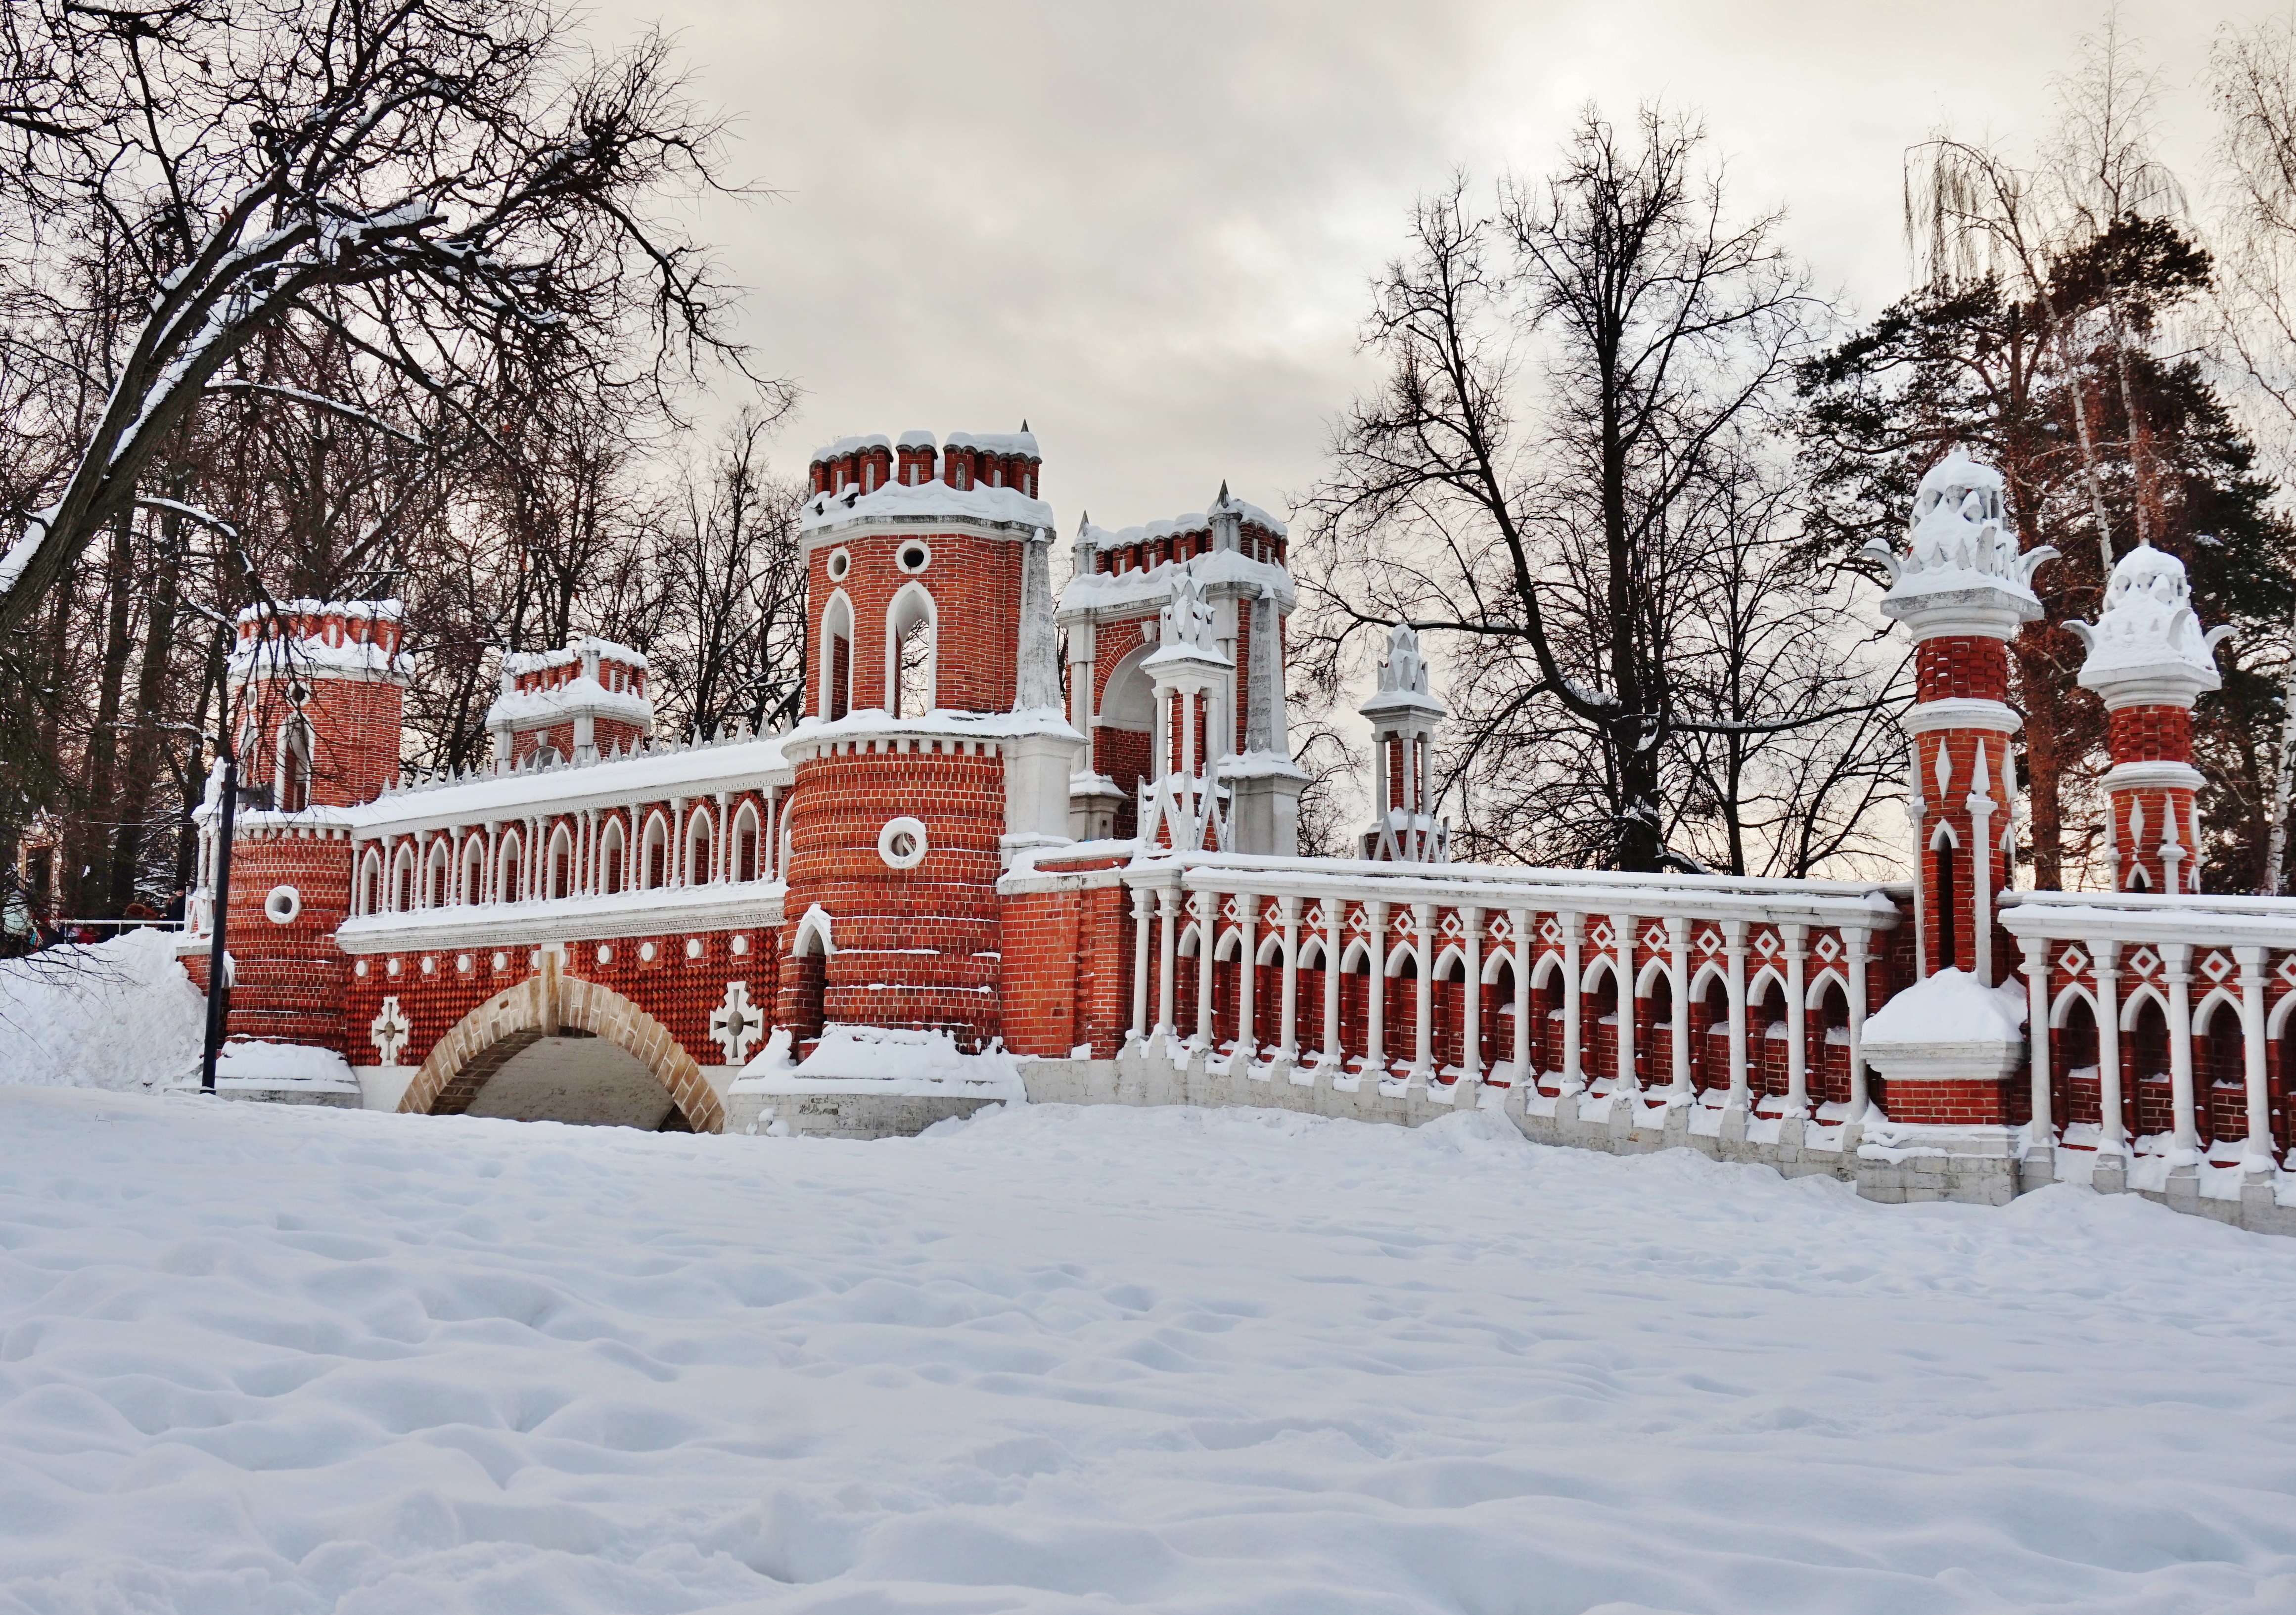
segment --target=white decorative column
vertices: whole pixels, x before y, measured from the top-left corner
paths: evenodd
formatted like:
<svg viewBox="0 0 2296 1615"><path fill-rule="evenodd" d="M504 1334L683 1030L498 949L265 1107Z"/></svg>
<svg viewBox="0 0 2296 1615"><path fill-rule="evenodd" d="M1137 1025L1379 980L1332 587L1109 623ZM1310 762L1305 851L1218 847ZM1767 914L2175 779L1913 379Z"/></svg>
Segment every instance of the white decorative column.
<svg viewBox="0 0 2296 1615"><path fill-rule="evenodd" d="M1410 1078L1423 1086L1433 1086L1432 1037L1432 974L1431 939L1434 933L1434 906L1427 902L1412 905L1416 971L1415 1020L1415 1051Z"/></svg>
<svg viewBox="0 0 2296 1615"><path fill-rule="evenodd" d="M2052 1103L2053 1070L2052 1036L2049 1028L2049 981L2046 957L2047 939L2037 936L2020 939L2028 992L2028 1039L2031 1097L2025 1164L2028 1176L2041 1182L2054 1181L2054 1152L2056 1135Z"/></svg>
<svg viewBox="0 0 2296 1615"><path fill-rule="evenodd" d="M2168 1024L2174 1121L2170 1163L2170 1177L2196 1177L2201 1157L2196 1125L2189 994L2192 948L2189 944L2164 944L2161 949L2169 992Z"/></svg>
<svg viewBox="0 0 2296 1615"><path fill-rule="evenodd" d="M1341 1001L1344 902L1326 897L1320 908L1324 936L1324 992L1322 1060L1327 1062L1343 1062L1341 1027Z"/></svg>
<svg viewBox="0 0 2296 1615"><path fill-rule="evenodd" d="M1255 1009L1259 906L1259 899L1255 894L1236 893L1240 930L1239 973L1236 1004L1237 1023L1235 1045L1231 1069L1236 1069L1235 1062L1248 1067L1257 1055Z"/></svg>
<svg viewBox="0 0 2296 1615"><path fill-rule="evenodd" d="M1129 1032L1132 1042L1144 1041L1148 1029L1151 937L1154 906L1151 893L1144 886L1133 889L1133 912L1136 926L1133 1012Z"/></svg>
<svg viewBox="0 0 2296 1615"><path fill-rule="evenodd" d="M1861 1127L1867 1115L1870 1103L1867 1070L1863 1056L1863 1042L1869 989L1869 933L1862 928L1845 927L1841 933L1846 948L1848 980L1850 1092L1849 1123Z"/></svg>
<svg viewBox="0 0 2296 1615"><path fill-rule="evenodd" d="M1160 921L1158 1018L1155 1034L1160 1041L1175 1036L1175 1007L1176 924L1178 898L1177 889L1168 886L1158 892L1158 906Z"/></svg>
<svg viewBox="0 0 2296 1615"><path fill-rule="evenodd" d="M1725 1108L1726 1115L1734 1111L1742 1120L1751 1111L1747 1029L1745 921L1722 922L1727 972L1729 1068L1729 1088Z"/></svg>
<svg viewBox="0 0 2296 1615"><path fill-rule="evenodd" d="M1279 1054L1287 1064L1298 1063L1298 964L1301 898L1286 894L1278 899L1283 926L1283 968Z"/></svg>
<svg viewBox="0 0 2296 1615"><path fill-rule="evenodd" d="M1508 910L1509 939L1515 1011L1514 1069L1512 1082L1515 1087L1528 1091L1532 1080L1530 1049L1532 1009L1530 974L1531 916L1529 908L1516 907Z"/></svg>
<svg viewBox="0 0 2296 1615"><path fill-rule="evenodd" d="M1563 993L1564 1044L1561 1093L1566 1095L1581 1093L1587 1086L1583 1068L1580 1018L1582 985L1580 952L1582 916L1574 913L1558 913L1556 918L1562 933L1564 949Z"/></svg>
<svg viewBox="0 0 2296 1615"><path fill-rule="evenodd" d="M1691 1013L1689 995L1688 921L1682 915L1669 915L1667 919L1673 1007L1671 1070L1669 1097L1671 1105L1687 1105L1693 1099L1691 1057Z"/></svg>
<svg viewBox="0 0 2296 1615"><path fill-rule="evenodd" d="M1197 890L1191 899L1198 930L1198 1001L1193 1047L1209 1053L1215 1045L1214 1021L1216 945L1219 906L1218 894L1209 890Z"/></svg>
<svg viewBox="0 0 2296 1615"><path fill-rule="evenodd" d="M1470 906L1456 910L1462 923L1465 963L1463 1039L1459 1083L1461 1089L1472 1091L1481 1081L1480 1041L1481 908Z"/></svg>
<svg viewBox="0 0 2296 1615"><path fill-rule="evenodd" d="M1634 923L1631 914L1615 913L1609 916L1613 933L1614 965L1617 990L1616 1085L1614 1097L1629 1103L1629 1119L1637 1119L1632 1104L1639 1100L1640 1087L1636 1068L1637 1018Z"/></svg>
<svg viewBox="0 0 2296 1615"><path fill-rule="evenodd" d="M2276 1169L2274 1142L2270 1128L2266 1037L2264 949L2261 946L2235 945L2233 953L2241 968L2243 1037L2247 1135L2243 1168L2251 1182L2272 1176Z"/></svg>
<svg viewBox="0 0 2296 1615"><path fill-rule="evenodd" d="M2120 1189L2128 1152L2119 1033L2119 1009L2116 977L2119 941L2092 939L2088 943L2095 984L2102 1127L2092 1180L2110 1164L2112 1180L2107 1187Z"/></svg>
<svg viewBox="0 0 2296 1615"><path fill-rule="evenodd" d="M1387 1078L1384 1031L1385 988L1389 940L1387 926L1388 906L1384 901L1374 899L1365 903L1367 923L1366 942L1370 951L1365 1004L1366 1032L1365 1070L1382 1081Z"/></svg>
<svg viewBox="0 0 2296 1615"><path fill-rule="evenodd" d="M1808 929L1804 923L1790 922L1778 926L1787 961L1788 1092L1784 1114L1800 1121L1810 1114L1808 1081L1807 1018L1805 1003Z"/></svg>

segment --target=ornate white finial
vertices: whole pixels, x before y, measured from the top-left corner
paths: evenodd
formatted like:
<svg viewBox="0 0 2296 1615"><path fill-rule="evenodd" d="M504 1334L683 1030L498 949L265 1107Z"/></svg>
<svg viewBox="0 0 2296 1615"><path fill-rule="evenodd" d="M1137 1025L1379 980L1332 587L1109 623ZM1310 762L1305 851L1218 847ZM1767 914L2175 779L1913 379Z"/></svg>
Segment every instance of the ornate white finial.
<svg viewBox="0 0 2296 1615"><path fill-rule="evenodd" d="M1881 604L1884 614L1908 622L1917 638L1937 632L1988 632L2005 638L2020 623L2042 616L2042 607L2030 585L2035 569L2058 553L2046 545L2021 553L2015 534L2007 525L2003 478L1956 447L1922 478L1917 488L1904 551L1875 539L1861 552L1887 569L1893 580Z"/></svg>
<svg viewBox="0 0 2296 1615"><path fill-rule="evenodd" d="M1428 672L1419 649L1415 629L1407 622L1398 622L1391 630L1387 654L1378 672L1378 689L1382 693L1397 692L1423 695L1429 694Z"/></svg>
<svg viewBox="0 0 2296 1615"><path fill-rule="evenodd" d="M2098 622L2071 621L2066 625L2088 649L2079 683L2105 695L2110 705L2141 704L2150 699L2185 704L2221 685L2213 655L2217 644L2233 631L2228 625L2203 633L2190 603L2190 586L2185 564L2178 558L2144 541L2114 565Z"/></svg>
<svg viewBox="0 0 2296 1615"><path fill-rule="evenodd" d="M1192 562L1179 570L1173 586L1172 596L1160 614L1160 646L1165 648L1179 647L1226 661L1215 641L1215 610L1203 595Z"/></svg>

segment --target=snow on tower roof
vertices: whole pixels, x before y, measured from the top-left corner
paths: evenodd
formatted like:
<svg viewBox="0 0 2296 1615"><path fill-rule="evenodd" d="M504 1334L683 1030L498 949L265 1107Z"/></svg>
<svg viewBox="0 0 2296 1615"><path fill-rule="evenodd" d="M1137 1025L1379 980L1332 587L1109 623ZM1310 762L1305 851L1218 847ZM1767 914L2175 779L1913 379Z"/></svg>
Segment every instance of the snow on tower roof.
<svg viewBox="0 0 2296 1615"><path fill-rule="evenodd" d="M920 485L890 483L865 495L857 488L812 496L800 512L800 532L805 533L873 521L884 521L914 526L937 519L967 520L1027 528L1055 528L1054 507L1009 487L975 487L960 490L938 479Z"/></svg>
<svg viewBox="0 0 2296 1615"><path fill-rule="evenodd" d="M1079 536L1096 549L1116 549L1186 533L1209 531L1211 521L1206 512L1193 512L1113 530L1086 521ZM1275 537L1288 538L1287 524L1259 507L1233 496L1226 508L1238 514L1246 524L1260 527Z"/></svg>
<svg viewBox="0 0 2296 1615"><path fill-rule="evenodd" d="M813 451L809 461L817 462L837 458L876 447L891 448L891 440L883 434L868 434L840 438Z"/></svg>
<svg viewBox="0 0 2296 1615"><path fill-rule="evenodd" d="M1014 433L980 433L952 432L946 440L948 448L965 448L998 455L1022 455L1041 459L1037 440L1031 432L1024 430Z"/></svg>
<svg viewBox="0 0 2296 1615"><path fill-rule="evenodd" d="M2088 648L2078 681L2090 689L2163 679L2180 687L2186 701L2221 684L2213 655L2216 644L2233 630L2225 626L2203 634L2191 604L2188 576L2182 560L2144 541L2114 565L2098 621L2094 626L2076 620L2066 625Z"/></svg>
<svg viewBox="0 0 2296 1615"><path fill-rule="evenodd" d="M933 448L936 445L936 436L929 430L914 430L902 432L897 440L897 447L902 448Z"/></svg>

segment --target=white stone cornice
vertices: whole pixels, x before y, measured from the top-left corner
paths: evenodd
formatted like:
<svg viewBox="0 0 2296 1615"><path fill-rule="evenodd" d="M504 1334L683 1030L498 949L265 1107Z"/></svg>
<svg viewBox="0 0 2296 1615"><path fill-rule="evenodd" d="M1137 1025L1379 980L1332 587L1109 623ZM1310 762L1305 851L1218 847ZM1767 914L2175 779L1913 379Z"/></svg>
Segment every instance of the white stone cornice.
<svg viewBox="0 0 2296 1615"><path fill-rule="evenodd" d="M2191 766L2171 760L2148 760L2119 764L2107 771L2099 783L2104 791L2147 789L2177 789L2198 791L2206 783L2203 775Z"/></svg>
<svg viewBox="0 0 2296 1615"><path fill-rule="evenodd" d="M2013 733L2021 726L2021 717L2005 703L1991 700L1970 698L1950 698L1917 704L1906 714L1902 726L1907 734L1916 735L1946 729L1980 729L2000 733Z"/></svg>
<svg viewBox="0 0 2296 1615"><path fill-rule="evenodd" d="M782 923L784 883L776 881L721 883L550 900L529 900L503 904L448 905L408 912L380 914L347 920L338 929L334 939L345 952L356 955L485 947L511 943L524 945L541 939L572 941L773 927Z"/></svg>

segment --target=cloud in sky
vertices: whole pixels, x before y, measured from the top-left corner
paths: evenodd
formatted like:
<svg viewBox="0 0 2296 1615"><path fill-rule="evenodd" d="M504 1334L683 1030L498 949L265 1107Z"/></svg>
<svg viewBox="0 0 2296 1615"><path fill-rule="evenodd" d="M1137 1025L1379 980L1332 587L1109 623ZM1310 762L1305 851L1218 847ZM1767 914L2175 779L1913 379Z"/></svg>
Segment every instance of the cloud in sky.
<svg viewBox="0 0 2296 1615"><path fill-rule="evenodd" d="M1354 347L1369 279L1397 249L1409 201L1462 165L1485 183L1504 168L1544 173L1580 105L1591 100L1620 119L1649 97L1702 111L1742 209L1787 208L1786 238L1854 310L1869 314L1904 290L1899 177L1904 150L1940 125L2028 147L2049 124L2052 77L2069 70L2103 6L2049 0L1898 5L1678 3L1036 5L756 4L756 0L603 0L586 14L602 45L656 21L681 36L701 95L734 113L734 171L778 193L772 201L707 204L701 227L749 294L742 327L764 365L807 389L777 457L792 473L814 442L857 431L1009 430L1026 416L1045 445L1047 490L1070 529L1084 509L1111 526L1202 507L1224 477L1244 496L1275 508L1317 476L1331 420L1376 376ZM2149 0L2122 7L2122 28L2163 75L2163 151L2191 183L2201 178L2210 130L2202 77L2215 27L2277 9L2267 3L2210 10Z"/></svg>

